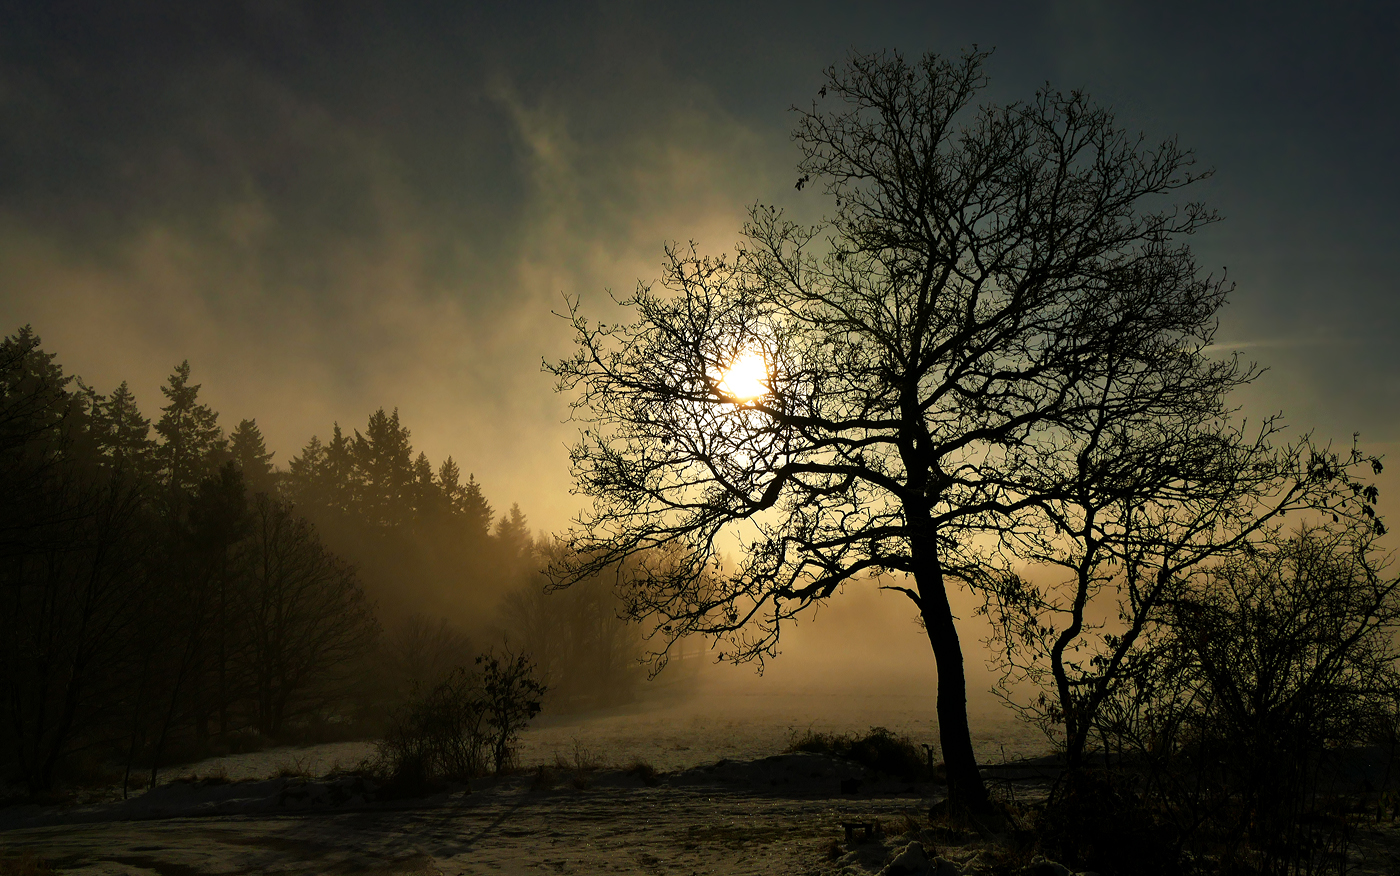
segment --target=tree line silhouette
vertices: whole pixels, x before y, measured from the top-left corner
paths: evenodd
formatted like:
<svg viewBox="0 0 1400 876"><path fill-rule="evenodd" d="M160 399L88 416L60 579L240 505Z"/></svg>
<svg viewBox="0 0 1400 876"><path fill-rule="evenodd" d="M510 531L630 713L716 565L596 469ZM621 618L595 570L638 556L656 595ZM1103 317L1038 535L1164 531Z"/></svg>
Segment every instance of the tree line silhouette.
<svg viewBox="0 0 1400 876"><path fill-rule="evenodd" d="M382 730L382 717L470 664L483 640L529 641L540 650L539 681L552 690L551 707L579 707L635 697L641 633L617 619L614 596L605 586L552 598L542 593L537 544L518 505L498 520L477 481L449 457L436 466L414 448L397 412L375 411L363 431L333 428L328 442L314 437L279 471L255 419L242 419L227 435L183 361L168 378L159 415L148 419L126 381L106 395L67 374L29 326L0 341L0 751L0 767L34 794L100 764L121 763L124 783L154 781L162 764L276 740L370 735ZM540 630L554 630L568 648L544 653Z"/></svg>

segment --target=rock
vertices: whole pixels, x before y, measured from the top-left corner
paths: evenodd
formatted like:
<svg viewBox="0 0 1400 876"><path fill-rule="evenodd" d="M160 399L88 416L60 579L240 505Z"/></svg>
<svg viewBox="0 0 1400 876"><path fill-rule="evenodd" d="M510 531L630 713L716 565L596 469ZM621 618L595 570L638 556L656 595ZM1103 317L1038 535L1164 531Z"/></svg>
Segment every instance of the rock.
<svg viewBox="0 0 1400 876"><path fill-rule="evenodd" d="M932 876L961 876L963 869L959 865L940 856L935 858L932 863L931 872Z"/></svg>
<svg viewBox="0 0 1400 876"><path fill-rule="evenodd" d="M911 876L928 874L931 869L929 860L921 844L917 842L912 842L898 852L887 866L880 871L881 876Z"/></svg>
<svg viewBox="0 0 1400 876"><path fill-rule="evenodd" d="M1076 876L1068 867L1048 859L1043 856L1037 855L1032 860L1022 871L1023 876Z"/></svg>
<svg viewBox="0 0 1400 876"><path fill-rule="evenodd" d="M922 845L917 842L911 842L895 855L888 865L880 871L880 876L960 876L961 870L956 864L941 857L937 857L930 861Z"/></svg>

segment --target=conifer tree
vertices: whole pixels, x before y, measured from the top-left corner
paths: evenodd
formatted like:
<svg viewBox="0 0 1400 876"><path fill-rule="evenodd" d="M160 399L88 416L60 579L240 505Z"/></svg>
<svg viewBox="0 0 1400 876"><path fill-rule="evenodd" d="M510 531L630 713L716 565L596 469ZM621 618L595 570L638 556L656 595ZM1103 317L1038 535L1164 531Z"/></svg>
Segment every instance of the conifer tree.
<svg viewBox="0 0 1400 876"><path fill-rule="evenodd" d="M483 496L479 485L471 475L466 483L461 483L460 468L450 455L440 466L436 480L437 486L454 517L461 521L467 533L473 537L486 538L489 534L493 512Z"/></svg>
<svg viewBox="0 0 1400 876"><path fill-rule="evenodd" d="M164 415L154 428L163 440L156 451L163 479L172 496L193 490L203 478L212 472L214 453L225 448L226 442L217 421L217 413L197 400L201 384L190 384L190 363L186 359L174 371L161 391L170 402L162 410Z"/></svg>
<svg viewBox="0 0 1400 876"><path fill-rule="evenodd" d="M107 458L114 469L126 471L139 471L144 469L156 444L150 437L150 420L142 416L127 382L123 381L109 396L94 398L93 423L94 435L101 453Z"/></svg>
<svg viewBox="0 0 1400 876"><path fill-rule="evenodd" d="M370 521L382 526L396 526L407 518L411 509L410 493L414 478L409 430L400 425L397 409L389 416L381 407L369 419L365 433L356 432L353 447L353 460L361 480L360 508Z"/></svg>
<svg viewBox="0 0 1400 876"><path fill-rule="evenodd" d="M437 486L455 512L459 509L464 489L460 479L460 468L449 455L439 467L436 477Z"/></svg>
<svg viewBox="0 0 1400 876"><path fill-rule="evenodd" d="M496 535L504 557L509 561L521 560L532 548L532 536L525 516L518 504L513 504L507 517L502 519L497 526Z"/></svg>
<svg viewBox="0 0 1400 876"><path fill-rule="evenodd" d="M350 512L360 490L361 475L357 468L353 443L342 431L337 422L333 424L332 440L326 445L325 464L321 474L325 498L329 506L343 513Z"/></svg>
<svg viewBox="0 0 1400 876"><path fill-rule="evenodd" d="M237 426L230 437L229 448L233 460L242 472L244 480L249 490L254 493L271 491L274 483L273 468L271 460L275 453L267 451L263 436L254 419L243 419Z"/></svg>
<svg viewBox="0 0 1400 876"><path fill-rule="evenodd" d="M484 538L489 535L494 511L486 500L478 482L469 474L468 480L462 488L462 495L459 505L466 521L466 528L468 532Z"/></svg>
<svg viewBox="0 0 1400 876"><path fill-rule="evenodd" d="M0 344L0 448L9 451L47 435L55 435L63 421L71 413L67 386L73 379L64 375L61 367L54 362L55 354L45 353L40 347L40 340L30 326L24 326L15 335L7 337Z"/></svg>
<svg viewBox="0 0 1400 876"><path fill-rule="evenodd" d="M324 504L318 495L326 463L327 450L318 437L313 435L299 455L293 457L288 464L288 483L295 501L301 504Z"/></svg>

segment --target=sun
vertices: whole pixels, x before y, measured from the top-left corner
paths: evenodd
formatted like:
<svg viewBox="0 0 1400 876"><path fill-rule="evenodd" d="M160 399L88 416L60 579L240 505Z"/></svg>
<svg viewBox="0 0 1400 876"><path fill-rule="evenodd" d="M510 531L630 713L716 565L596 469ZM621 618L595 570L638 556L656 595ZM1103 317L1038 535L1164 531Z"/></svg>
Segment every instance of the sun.
<svg viewBox="0 0 1400 876"><path fill-rule="evenodd" d="M720 387L727 395L742 402L746 402L769 394L767 361L761 352L748 349L734 359L724 372Z"/></svg>

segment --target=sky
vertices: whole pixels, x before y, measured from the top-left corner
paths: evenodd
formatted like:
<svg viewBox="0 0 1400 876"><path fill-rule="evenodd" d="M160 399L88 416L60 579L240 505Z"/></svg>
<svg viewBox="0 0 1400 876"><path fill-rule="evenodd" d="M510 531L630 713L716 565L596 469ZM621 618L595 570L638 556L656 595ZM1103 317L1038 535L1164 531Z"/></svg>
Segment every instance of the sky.
<svg viewBox="0 0 1400 876"><path fill-rule="evenodd" d="M128 379L147 416L158 415L162 381L185 358L225 428L255 417L283 466L314 433L326 439L333 422L359 429L376 407L395 408L434 463L450 454L479 481L498 512L517 501L538 529L562 528L580 503L569 493L567 404L540 363L569 354L571 333L554 312L572 295L595 317L609 314L609 295L657 278L666 241L695 241L704 252L730 251L749 205L769 202L815 218L829 208L819 187L797 191L791 106L812 101L827 67L858 51L943 52L990 47L988 101L1029 99L1040 86L1084 90L1154 140L1177 135L1216 174L1191 192L1227 217L1191 242L1203 267L1227 270L1237 287L1221 315L1220 344L1270 368L1237 402L1252 419L1282 410L1292 428L1347 444L1353 431L1400 470L1400 319L1396 148L1400 102L1400 13L1386 3L762 3L572 2L566 3L0 2L0 333L30 324L66 368L103 392Z"/></svg>

